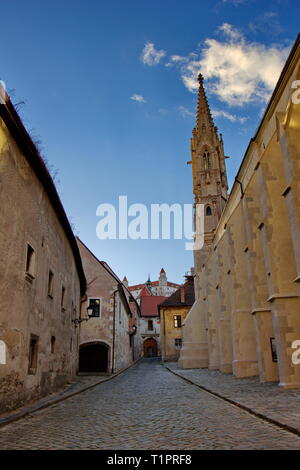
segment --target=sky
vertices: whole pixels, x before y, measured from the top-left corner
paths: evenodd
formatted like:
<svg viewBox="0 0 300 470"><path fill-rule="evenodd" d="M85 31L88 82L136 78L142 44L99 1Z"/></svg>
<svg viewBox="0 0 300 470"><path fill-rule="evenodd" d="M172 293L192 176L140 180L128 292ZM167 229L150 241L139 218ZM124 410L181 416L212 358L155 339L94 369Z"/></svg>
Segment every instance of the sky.
<svg viewBox="0 0 300 470"><path fill-rule="evenodd" d="M129 205L142 202L150 211L150 204L193 204L191 166L186 164L190 159L190 138L195 122L198 72L202 72L215 123L223 134L229 183L232 184L250 139L254 135L285 61L299 31L300 3L294 0L162 0L43 0L11 0L1 3L0 75L27 128L39 145L52 173L64 207L75 232L99 259L106 261L121 278L126 275L130 284L145 282L149 273L152 280L157 280L160 269L164 267L169 281L182 283L193 262L192 252L185 249L186 240L99 240L96 229L100 219L96 211L100 204L112 204L118 209L118 196L127 196Z"/></svg>

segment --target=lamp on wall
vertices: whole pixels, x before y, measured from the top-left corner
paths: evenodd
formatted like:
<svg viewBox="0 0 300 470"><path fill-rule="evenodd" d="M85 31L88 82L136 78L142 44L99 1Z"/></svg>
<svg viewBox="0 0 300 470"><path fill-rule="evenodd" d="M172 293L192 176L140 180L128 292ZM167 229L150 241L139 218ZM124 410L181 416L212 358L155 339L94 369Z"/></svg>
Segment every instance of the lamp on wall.
<svg viewBox="0 0 300 470"><path fill-rule="evenodd" d="M83 321L87 321L93 316L94 312L92 307L90 305L87 309L87 317L83 317L73 319L72 321L75 325L76 328L80 323L82 323Z"/></svg>

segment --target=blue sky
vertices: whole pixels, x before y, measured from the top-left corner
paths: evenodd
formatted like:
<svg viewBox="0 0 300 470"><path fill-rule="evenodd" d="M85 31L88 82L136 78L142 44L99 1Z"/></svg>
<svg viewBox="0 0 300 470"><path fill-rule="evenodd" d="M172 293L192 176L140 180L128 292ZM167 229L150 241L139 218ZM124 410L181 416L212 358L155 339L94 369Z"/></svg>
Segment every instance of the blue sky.
<svg viewBox="0 0 300 470"><path fill-rule="evenodd" d="M145 281L149 272L154 281L163 265L170 281L182 282L184 274L193 263L191 252L185 251L185 240L99 240L96 236L97 206L102 203L117 204L119 195L128 195L128 203L170 203L192 203L191 167L185 164L190 158L190 138L195 119L196 89L195 77L201 70L205 77L209 101L215 116L215 122L223 136L226 154L231 157L227 162L229 181L232 182L249 141L255 131L284 61L298 33L300 10L299 2L292 0L262 1L256 0L184 0L139 0L115 1L89 0L37 1L12 0L1 3L0 78L5 81L8 90L14 90L12 97L14 103L26 101L19 112L28 130L42 142L42 153L57 173L57 187L67 213L80 237L99 258L107 261L120 277L125 274L131 284Z"/></svg>

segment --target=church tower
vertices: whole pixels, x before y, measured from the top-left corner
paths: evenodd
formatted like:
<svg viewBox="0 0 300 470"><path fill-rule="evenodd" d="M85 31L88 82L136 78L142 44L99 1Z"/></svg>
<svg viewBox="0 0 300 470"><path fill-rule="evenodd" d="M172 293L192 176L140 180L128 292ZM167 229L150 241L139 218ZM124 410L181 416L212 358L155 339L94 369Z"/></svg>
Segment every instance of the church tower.
<svg viewBox="0 0 300 470"><path fill-rule="evenodd" d="M193 184L194 200L195 204L204 204L204 241L205 245L211 245L215 230L227 200L228 196L228 187L222 134L218 135L218 130L213 121L203 85L203 77L200 73L198 78L199 84L198 101L196 121L196 126L193 130L191 141Z"/></svg>

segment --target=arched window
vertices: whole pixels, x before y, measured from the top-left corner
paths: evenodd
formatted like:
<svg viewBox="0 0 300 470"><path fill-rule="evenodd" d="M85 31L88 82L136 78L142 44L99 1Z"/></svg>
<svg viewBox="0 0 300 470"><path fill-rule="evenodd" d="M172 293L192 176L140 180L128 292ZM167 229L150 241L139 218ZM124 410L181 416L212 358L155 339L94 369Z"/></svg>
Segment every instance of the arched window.
<svg viewBox="0 0 300 470"><path fill-rule="evenodd" d="M206 149L203 156L204 162L204 166L205 170L207 170L211 168L211 165L210 154Z"/></svg>
<svg viewBox="0 0 300 470"><path fill-rule="evenodd" d="M210 206L207 206L206 211L206 216L211 216L212 215L212 211Z"/></svg>

